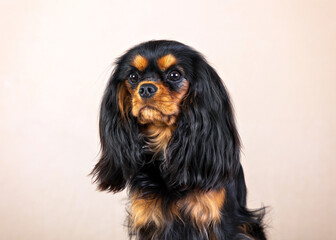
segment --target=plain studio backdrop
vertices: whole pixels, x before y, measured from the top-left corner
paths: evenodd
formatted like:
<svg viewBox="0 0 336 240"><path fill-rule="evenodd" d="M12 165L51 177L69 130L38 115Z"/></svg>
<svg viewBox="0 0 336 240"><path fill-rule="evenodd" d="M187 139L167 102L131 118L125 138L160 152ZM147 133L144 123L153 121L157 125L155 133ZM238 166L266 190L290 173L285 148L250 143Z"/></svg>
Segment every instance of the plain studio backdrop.
<svg viewBox="0 0 336 240"><path fill-rule="evenodd" d="M98 110L103 91L115 59L129 48L141 42L154 39L173 39L191 46L203 53L222 78L232 97L243 146L242 161L246 174L249 208L269 206L266 222L269 239L336 239L335 219L336 215L336 106L336 1L291 0L281 1L242 0L208 1L134 1L92 1L80 0L46 1L1 0L0 5L0 172L0 239L9 240L63 239L70 240L123 240L127 239L127 230L124 226L127 200L125 192L114 194L98 192L88 176L99 156L98 123Z"/></svg>

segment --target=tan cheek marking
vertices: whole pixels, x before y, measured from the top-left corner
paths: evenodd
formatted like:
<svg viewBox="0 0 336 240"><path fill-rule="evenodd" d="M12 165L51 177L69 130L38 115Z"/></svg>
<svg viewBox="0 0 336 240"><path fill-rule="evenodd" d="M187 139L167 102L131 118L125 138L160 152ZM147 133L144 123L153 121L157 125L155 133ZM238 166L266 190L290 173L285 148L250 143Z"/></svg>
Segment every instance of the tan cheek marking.
<svg viewBox="0 0 336 240"><path fill-rule="evenodd" d="M188 195L183 199L182 199L177 203L182 212L193 222L194 226L201 230L204 230L212 224L219 223L221 215L221 210L225 200L225 189L218 189L220 190L215 190L207 192L202 192L196 191Z"/></svg>
<svg viewBox="0 0 336 240"><path fill-rule="evenodd" d="M136 55L136 56L133 60L133 61L132 65L138 69L139 71L143 71L148 65L148 60L144 57L140 55Z"/></svg>
<svg viewBox="0 0 336 240"><path fill-rule="evenodd" d="M158 67L163 71L167 70L168 68L177 63L177 59L171 54L167 54L169 55L166 55L158 59L157 62Z"/></svg>
<svg viewBox="0 0 336 240"><path fill-rule="evenodd" d="M136 116L137 118L140 109L142 106L142 102L141 98L138 93L139 87L139 85L136 89L132 89L130 83L128 82L127 81L126 85L129 92L130 92L131 98L132 109L131 109L133 116Z"/></svg>
<svg viewBox="0 0 336 240"><path fill-rule="evenodd" d="M174 106L172 97L168 88L161 82L160 82L156 85L158 86L158 90L156 94L155 94L153 98L154 102L156 101L158 106L159 107L161 106L161 109L159 108L164 114L170 115L173 114L174 111L176 111L176 106Z"/></svg>
<svg viewBox="0 0 336 240"><path fill-rule="evenodd" d="M180 108L180 104L182 100L186 95L189 88L189 81L185 80L182 87L180 88L178 92L172 91L167 88L163 83L160 82L156 85L160 88L159 89L155 96L154 94L153 101L157 101L158 109L160 109L163 113L167 115L171 115L175 116L175 118L178 116Z"/></svg>
<svg viewBox="0 0 336 240"><path fill-rule="evenodd" d="M173 95L174 103L177 105L179 105L183 99L184 98L188 95L189 85L189 83L186 79L185 82L184 82L182 87L180 88L179 92L174 92Z"/></svg>
<svg viewBox="0 0 336 240"><path fill-rule="evenodd" d="M135 229L139 229L151 223L155 224L157 228L161 229L164 225L164 218L161 209L161 199L159 198L143 198L138 194L134 194L131 198L131 216L130 214L131 219L132 227L135 231Z"/></svg>

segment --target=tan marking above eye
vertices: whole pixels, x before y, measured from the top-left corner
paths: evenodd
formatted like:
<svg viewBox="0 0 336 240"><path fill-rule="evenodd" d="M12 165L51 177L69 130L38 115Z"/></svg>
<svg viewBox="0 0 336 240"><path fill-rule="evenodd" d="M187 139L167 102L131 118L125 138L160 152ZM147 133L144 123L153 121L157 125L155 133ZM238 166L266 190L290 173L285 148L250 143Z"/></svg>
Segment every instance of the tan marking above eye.
<svg viewBox="0 0 336 240"><path fill-rule="evenodd" d="M144 57L138 54L138 56L137 54L133 60L132 65L138 69L139 71L143 71L148 65L148 60Z"/></svg>
<svg viewBox="0 0 336 240"><path fill-rule="evenodd" d="M168 54L158 59L157 62L158 67L163 71L167 70L170 67L177 63L177 59L171 54Z"/></svg>

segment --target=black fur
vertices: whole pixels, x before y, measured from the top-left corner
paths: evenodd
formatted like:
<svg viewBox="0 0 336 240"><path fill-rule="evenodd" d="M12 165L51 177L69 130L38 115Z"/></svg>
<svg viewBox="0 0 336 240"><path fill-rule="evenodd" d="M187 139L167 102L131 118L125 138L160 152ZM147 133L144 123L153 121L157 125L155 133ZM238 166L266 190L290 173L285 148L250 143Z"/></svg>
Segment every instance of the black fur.
<svg viewBox="0 0 336 240"><path fill-rule="evenodd" d="M213 189L225 188L226 192L225 204L222 210L221 223L212 227L212 231L217 240L232 239L266 239L263 229L262 220L264 210L251 211L246 208L246 188L243 171L240 162L240 144L229 96L220 78L216 72L207 62L201 54L186 45L173 41L150 41L139 45L131 49L118 59L116 67L109 81L102 101L99 121L101 146L101 157L92 172L100 190L117 192L122 190L127 186L131 192L142 190L143 195L151 196L155 195L163 199L163 212L166 216L166 226L163 232L157 233L154 226L150 225L138 232L138 239L160 239L164 240L191 239L209 239L209 231L201 232L190 223L170 218L168 208L172 202L177 200L195 189L206 191ZM167 147L166 158L162 155L153 154L146 149L145 139L140 130L141 126L131 112L127 112L128 117L123 120L118 101L118 92L121 82L125 80L131 70L130 59L138 53L144 56L155 57L171 53L178 58L180 65L184 68L186 78L190 83L190 92L182 105L176 128ZM240 227L244 225L247 232L243 233Z"/></svg>

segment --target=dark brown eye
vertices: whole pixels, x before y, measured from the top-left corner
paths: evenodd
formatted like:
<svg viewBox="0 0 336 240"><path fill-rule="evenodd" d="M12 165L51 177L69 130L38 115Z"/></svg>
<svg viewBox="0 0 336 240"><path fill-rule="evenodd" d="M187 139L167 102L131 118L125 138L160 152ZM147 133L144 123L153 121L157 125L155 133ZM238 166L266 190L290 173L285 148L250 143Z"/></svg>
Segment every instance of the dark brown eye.
<svg viewBox="0 0 336 240"><path fill-rule="evenodd" d="M177 71L173 71L168 74L168 79L172 81L177 81L181 78L181 74Z"/></svg>
<svg viewBox="0 0 336 240"><path fill-rule="evenodd" d="M129 76L130 81L135 82L138 80L138 75L135 73L131 73Z"/></svg>

